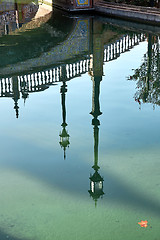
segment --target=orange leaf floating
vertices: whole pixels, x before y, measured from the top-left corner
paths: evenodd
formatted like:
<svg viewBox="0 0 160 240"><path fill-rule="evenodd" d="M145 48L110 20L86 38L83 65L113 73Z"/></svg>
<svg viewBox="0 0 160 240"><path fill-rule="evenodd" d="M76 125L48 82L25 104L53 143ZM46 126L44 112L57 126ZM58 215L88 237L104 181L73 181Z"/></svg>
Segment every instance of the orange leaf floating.
<svg viewBox="0 0 160 240"><path fill-rule="evenodd" d="M137 223L142 227L146 227L145 228L149 225L147 225L148 221L144 221L140 220L142 221Z"/></svg>

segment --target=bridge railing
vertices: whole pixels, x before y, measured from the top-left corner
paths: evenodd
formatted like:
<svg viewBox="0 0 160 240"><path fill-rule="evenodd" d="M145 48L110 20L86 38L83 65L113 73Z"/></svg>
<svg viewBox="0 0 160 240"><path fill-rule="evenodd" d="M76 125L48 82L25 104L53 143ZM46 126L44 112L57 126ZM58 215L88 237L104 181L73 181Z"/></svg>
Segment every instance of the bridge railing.
<svg viewBox="0 0 160 240"><path fill-rule="evenodd" d="M142 33L138 33L140 34L133 34L132 36L128 35L124 35L122 38L115 42L104 46L104 62L112 61L113 60L117 59L120 55L120 54L128 51L138 44L146 39L146 35Z"/></svg>
<svg viewBox="0 0 160 240"><path fill-rule="evenodd" d="M2 97L7 96L7 97L11 95L13 93L12 78L3 78L1 79L0 80L0 96Z"/></svg>
<svg viewBox="0 0 160 240"><path fill-rule="evenodd" d="M54 83L59 82L60 76L60 71L61 67L57 67L52 69L47 70L26 75L22 76L18 76L18 80L20 83L20 91L26 91L29 93L39 91L41 91L47 88Z"/></svg>
<svg viewBox="0 0 160 240"><path fill-rule="evenodd" d="M90 59L84 59L86 60L82 60L76 63L71 64L67 64L66 67L67 80L68 79L72 79L72 78L80 76L85 73L89 71L89 69Z"/></svg>
<svg viewBox="0 0 160 240"><path fill-rule="evenodd" d="M13 93L14 90L15 92L15 88L13 91L13 81L18 81L18 86L16 90L17 91L24 93L25 92L30 93L40 91L42 91L46 89L50 86L59 82L72 80L70 79L80 76L85 73L89 71L89 64L90 60L88 59L84 59L72 64L64 64L61 66L50 69L44 70L46 71L41 71L29 74L23 75L18 76L16 79L13 77L0 79L0 97L12 97Z"/></svg>
<svg viewBox="0 0 160 240"><path fill-rule="evenodd" d="M68 81L85 73L90 71L90 61L91 61L90 57L86 57L85 59L78 61L74 63L66 64L62 64L61 66L29 74L23 75L18 76L16 79L12 78L4 78L0 79L0 97L12 97L14 91L13 86L13 81L18 81L18 89L16 90L22 93L30 93L40 91L42 91L46 89L50 86L59 82ZM141 33L139 34L133 34L132 36L128 35L124 35L122 38L115 42L104 46L104 62L108 62L118 58L121 54L128 51L138 44L146 39L146 35Z"/></svg>

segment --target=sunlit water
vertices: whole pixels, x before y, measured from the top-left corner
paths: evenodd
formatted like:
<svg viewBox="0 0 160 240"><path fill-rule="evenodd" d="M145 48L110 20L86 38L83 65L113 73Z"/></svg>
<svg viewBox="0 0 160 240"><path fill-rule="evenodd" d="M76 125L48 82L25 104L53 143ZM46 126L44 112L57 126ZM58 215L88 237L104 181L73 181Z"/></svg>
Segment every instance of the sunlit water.
<svg viewBox="0 0 160 240"><path fill-rule="evenodd" d="M0 131L1 135L0 142L0 223L1 235L0 240L6 239L21 240L90 240L102 240L106 239L113 240L160 240L160 234L159 226L160 220L160 147L160 129L159 125L160 113L160 107L148 100L145 104L139 96L138 102L135 96L137 89L137 81L128 80L143 63L145 54L147 54L149 42L146 34L146 39L130 50L123 53L117 59L104 63L102 80L99 82L100 90L99 98L92 101L92 94L94 94L93 74L87 72L66 82L65 88L61 88L64 83L60 82L42 91L31 93L25 101L21 97L18 101L18 118L15 117L14 101L15 95L9 98L1 96L0 103L1 118ZM20 76L31 73L42 71L43 67L35 65L39 56L50 56L54 52L44 48L44 43L38 54L37 49L27 55L22 54L22 68L16 72L17 67L21 61L16 54L13 45L12 59L8 57L9 64L1 62L0 74L3 78ZM94 198L93 188L90 189L90 176L94 174L97 165L101 168L97 171L103 180L103 189ZM68 142L66 148L60 146L60 135L64 127L62 115L64 111L64 104L61 100L61 96L64 89L65 93L66 123L65 128L68 134ZM16 44L19 32L10 36L2 35L0 41L1 47L0 51L4 53L5 43L12 42ZM100 119L98 125L90 113L94 104L99 101L99 109L102 113L94 118ZM46 40L50 50L54 47L55 36L53 32ZM33 32L38 39L42 37L44 31L41 27ZM148 220L148 227L142 227L137 223L143 220ZM31 47L25 41L24 46L24 54L28 53L25 49ZM31 30L26 30L26 39L28 37ZM50 63L43 68L49 69ZM115 42L119 38L114 38L111 42ZM82 58L75 56L76 61ZM25 37L25 29L21 33ZM57 67L62 63L58 60ZM66 36L70 36L71 29ZM94 164L94 158L98 161ZM33 61L34 67L30 65Z"/></svg>

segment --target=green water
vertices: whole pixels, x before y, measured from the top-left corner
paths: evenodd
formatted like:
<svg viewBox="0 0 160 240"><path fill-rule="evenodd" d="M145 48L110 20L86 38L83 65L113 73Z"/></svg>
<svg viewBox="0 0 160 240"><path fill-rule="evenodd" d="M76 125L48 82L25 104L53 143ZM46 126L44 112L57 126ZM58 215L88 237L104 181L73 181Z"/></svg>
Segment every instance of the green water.
<svg viewBox="0 0 160 240"><path fill-rule="evenodd" d="M67 64L73 64L92 55L95 60L92 69L71 79L70 81L58 82L54 85L47 85L38 91L28 92L27 98L14 85L12 95L1 93L0 104L1 117L0 124L0 240L90 240L160 240L160 234L159 226L160 220L160 147L160 132L159 121L160 117L159 96L159 35L152 33L152 36L145 32L145 39L129 51L124 52L116 59L104 63L100 62L104 72L100 76L101 68L96 68L99 63L97 56L101 56L101 47L95 47L96 41L100 40L103 47L108 44L116 41L126 34L132 35L137 33L137 29L132 30L108 24L105 20L86 16L73 17L63 16L65 20L65 25L59 22L60 16L53 17L35 28L22 30L27 23L23 23L20 29L6 35L2 34L0 40L0 55L3 60L0 64L0 79L12 78L15 84L19 76L31 74ZM97 171L103 182L103 188L96 195L90 188L90 177ZM69 141L64 143L59 136L65 128ZM137 223L143 220L148 220L148 225L145 229ZM131 80L131 76L135 76L136 68L139 73L137 80ZM19 108L16 108L16 100Z"/></svg>

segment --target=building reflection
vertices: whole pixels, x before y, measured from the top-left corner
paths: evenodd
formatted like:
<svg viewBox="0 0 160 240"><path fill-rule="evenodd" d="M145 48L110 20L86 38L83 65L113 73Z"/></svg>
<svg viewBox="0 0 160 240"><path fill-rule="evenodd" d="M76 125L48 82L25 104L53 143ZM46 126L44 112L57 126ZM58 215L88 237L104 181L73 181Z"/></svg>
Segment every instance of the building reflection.
<svg viewBox="0 0 160 240"><path fill-rule="evenodd" d="M26 23L32 19L36 14L38 10L38 0L30 1L32 0L18 1L14 0L12 1L6 0L8 1L4 1L0 2L0 36L9 34L11 32L19 28L25 23Z"/></svg>

